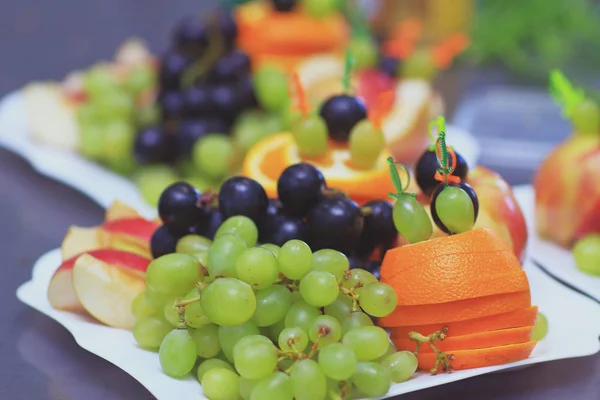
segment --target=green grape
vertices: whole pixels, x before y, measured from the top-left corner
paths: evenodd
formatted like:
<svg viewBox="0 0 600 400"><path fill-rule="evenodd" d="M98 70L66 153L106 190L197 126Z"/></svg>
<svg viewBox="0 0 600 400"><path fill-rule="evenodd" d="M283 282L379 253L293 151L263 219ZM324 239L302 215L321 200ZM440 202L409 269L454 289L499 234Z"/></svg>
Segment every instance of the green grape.
<svg viewBox="0 0 600 400"><path fill-rule="evenodd" d="M132 312L136 319L139 320L152 316L156 314L157 308L149 302L148 297L146 291L143 291L137 296L132 303Z"/></svg>
<svg viewBox="0 0 600 400"><path fill-rule="evenodd" d="M448 186L441 190L434 202L435 209L438 216L443 225L452 233L460 233L465 232L471 229L475 222L475 215L473 201L466 191L457 186Z"/></svg>
<svg viewBox="0 0 600 400"><path fill-rule="evenodd" d="M190 255L179 253L173 253L162 256L151 261L148 266L146 274L146 281L149 286L159 292L176 296L185 294L193 288L200 278L199 265L196 259Z"/></svg>
<svg viewBox="0 0 600 400"><path fill-rule="evenodd" d="M103 116L98 112L97 107L95 107L93 103L89 102L85 102L77 108L77 113L76 117L79 128L87 126L93 126L98 128L104 120Z"/></svg>
<svg viewBox="0 0 600 400"><path fill-rule="evenodd" d="M352 298L345 294L339 294L336 300L332 303L324 307L325 314L330 315L335 318L341 323L349 316L352 311L353 303Z"/></svg>
<svg viewBox="0 0 600 400"><path fill-rule="evenodd" d="M327 377L340 381L349 379L355 372L357 364L357 358L352 348L346 344L338 343L333 343L319 350L318 363L322 371Z"/></svg>
<svg viewBox="0 0 600 400"><path fill-rule="evenodd" d="M286 287L279 285L274 285L261 290L256 291L256 309L252 320L258 327L265 327L276 323L284 318L288 310L292 304L292 298L291 293Z"/></svg>
<svg viewBox="0 0 600 400"><path fill-rule="evenodd" d="M218 337L218 326L210 323L209 325L201 326L195 329L191 335L196 345L197 355L203 358L211 358L216 356L221 350Z"/></svg>
<svg viewBox="0 0 600 400"><path fill-rule="evenodd" d="M248 346L251 346L256 343L262 343L272 345L272 343L269 338L265 337L264 335L258 334L251 334L253 335L248 335L241 338L234 346L232 355L234 360L240 356L242 349Z"/></svg>
<svg viewBox="0 0 600 400"><path fill-rule="evenodd" d="M198 328L207 325L211 323L210 321L202 309L200 301L198 301L185 305L184 309L184 313L185 323L191 327ZM195 298L199 296L198 290L196 288L192 288L184 298L184 300L189 300Z"/></svg>
<svg viewBox="0 0 600 400"><path fill-rule="evenodd" d="M252 288L247 284L234 278L221 278L216 280L202 292L201 299L201 305L207 317L214 323L218 325L229 325L227 326L239 325L249 320L253 315L256 308L256 299Z"/></svg>
<svg viewBox="0 0 600 400"><path fill-rule="evenodd" d="M208 251L212 242L211 240L205 237L198 235L191 234L184 236L178 240L176 247L176 253L184 253L188 254L193 255L198 252L204 251Z"/></svg>
<svg viewBox="0 0 600 400"><path fill-rule="evenodd" d="M105 144L103 126L99 124L91 122L87 122L85 123L80 123L79 128L80 150L84 156L93 160L100 160L104 153L104 142Z"/></svg>
<svg viewBox="0 0 600 400"><path fill-rule="evenodd" d="M332 274L326 271L316 270L312 270L303 277L300 281L299 290L303 298L307 303L316 307L323 307L334 302L339 294L339 287L335 275Z"/></svg>
<svg viewBox="0 0 600 400"><path fill-rule="evenodd" d="M388 346L388 348L384 354L375 360L373 361L380 363L388 356L397 352L397 350L395 346L390 342Z"/></svg>
<svg viewBox="0 0 600 400"><path fill-rule="evenodd" d="M133 148L134 134L133 126L125 121L119 120L115 120L106 124L104 131L104 156L106 160L112 159L118 162L123 162L124 157L132 155Z"/></svg>
<svg viewBox="0 0 600 400"><path fill-rule="evenodd" d="M175 299L171 299L171 300L166 302L163 307L163 315L164 319L174 327L179 328L184 328L185 326L181 320L177 311L175 307L174 308Z"/></svg>
<svg viewBox="0 0 600 400"><path fill-rule="evenodd" d="M248 247L253 247L257 243L258 237L258 230L254 222L248 217L239 215L231 217L224 221L218 229L214 237L218 237L225 234L238 234L245 242Z"/></svg>
<svg viewBox="0 0 600 400"><path fill-rule="evenodd" d="M371 169L376 164L387 144L382 130L375 128L372 121L368 120L364 120L356 124L352 130L349 137L349 148L351 160L353 165L361 169Z"/></svg>
<svg viewBox="0 0 600 400"><path fill-rule="evenodd" d="M359 289L358 293L361 307L366 313L376 317L383 317L392 313L396 307L397 303L397 296L394 290L387 284L379 282L373 282Z"/></svg>
<svg viewBox="0 0 600 400"><path fill-rule="evenodd" d="M220 186L220 182L217 180L213 180L209 179L205 176L198 176L194 175L186 174L184 180L189 183L193 186L197 188L201 193L205 192L209 190L218 190ZM185 162L185 160L181 162L184 165L188 165L192 164L189 168L197 168L190 162Z"/></svg>
<svg viewBox="0 0 600 400"><path fill-rule="evenodd" d="M237 400L239 397L239 376L234 372L229 369L223 368L215 368L207 371L202 378L201 382L202 388L206 397L212 400Z"/></svg>
<svg viewBox="0 0 600 400"><path fill-rule="evenodd" d="M338 320L331 316L325 315L320 315L312 323L308 332L310 340L317 343L318 347L320 348L329 344L334 343L339 341L341 337L341 326Z"/></svg>
<svg viewBox="0 0 600 400"><path fill-rule="evenodd" d="M256 385L259 381L259 380L248 379L243 377L240 377L239 388L240 396L241 396L243 400L250 400L252 391Z"/></svg>
<svg viewBox="0 0 600 400"><path fill-rule="evenodd" d="M191 254L197 259L200 264L200 265L204 266L207 265L208 257L208 251L201 251Z"/></svg>
<svg viewBox="0 0 600 400"><path fill-rule="evenodd" d="M132 152L128 151L129 152L121 154L113 152L107 155L105 159L101 161L105 166L114 172L123 176L128 177L137 167L137 162Z"/></svg>
<svg viewBox="0 0 600 400"><path fill-rule="evenodd" d="M156 291L154 288L148 285L145 289L145 294L149 305L155 308L159 312L158 310L162 310L163 307L166 302L173 299L170 295Z"/></svg>
<svg viewBox="0 0 600 400"><path fill-rule="evenodd" d="M338 251L329 249L323 249L317 251L313 254L312 269L317 270L323 270L335 275L338 280L344 276L346 270L350 270L349 260L344 254Z"/></svg>
<svg viewBox="0 0 600 400"><path fill-rule="evenodd" d="M380 397L385 395L388 391L391 385L391 380L389 371L381 365L374 362L358 362L357 365L356 370L351 379L356 388L369 397Z"/></svg>
<svg viewBox="0 0 600 400"><path fill-rule="evenodd" d="M289 309L286 315L285 320L285 327L288 328L294 327L298 327L307 332L310 328L313 322L320 314L320 310L318 308L308 305L305 301L301 300L292 305Z"/></svg>
<svg viewBox="0 0 600 400"><path fill-rule="evenodd" d="M292 131L294 126L303 118L302 113L298 109L295 104L292 103L291 99L288 99L285 106L281 108L279 114L282 131ZM308 112L310 116L316 115L313 108L311 106L311 111Z"/></svg>
<svg viewBox="0 0 600 400"><path fill-rule="evenodd" d="M354 62L353 67L359 70L373 67L377 64L379 57L379 51L377 45L369 35L360 35L352 38L349 45Z"/></svg>
<svg viewBox="0 0 600 400"><path fill-rule="evenodd" d="M596 103L589 99L585 99L576 105L573 109L571 117L571 120L577 133L582 134L589 134L596 135L599 133L600 125L600 108Z"/></svg>
<svg viewBox="0 0 600 400"><path fill-rule="evenodd" d="M360 395L352 396L351 390L353 385L347 381L338 381L327 377L327 386L328 400L340 400L353 399L360 398Z"/></svg>
<svg viewBox="0 0 600 400"><path fill-rule="evenodd" d="M295 290L293 290L291 294L292 294L292 302L293 304L299 301L303 301L302 296L299 291Z"/></svg>
<svg viewBox="0 0 600 400"><path fill-rule="evenodd" d="M351 329L344 334L342 342L353 349L359 361L369 361L377 359L385 353L389 346L389 339L385 330L376 326L360 326Z"/></svg>
<svg viewBox="0 0 600 400"><path fill-rule="evenodd" d="M237 148L245 153L258 142L262 139L272 134L282 130L281 123L276 115L269 114L253 110L245 113L249 115L243 115L238 118L233 130L233 140Z"/></svg>
<svg viewBox="0 0 600 400"><path fill-rule="evenodd" d="M134 108L134 104L133 100L129 94L122 90L112 90L104 93L100 96L93 98L92 104L97 108L99 114L108 120L119 120L130 121L131 119Z"/></svg>
<svg viewBox="0 0 600 400"><path fill-rule="evenodd" d="M373 321L369 316L364 313L360 312L352 312L347 317L342 323L342 334L345 335L346 333L354 328L364 326L373 326Z"/></svg>
<svg viewBox="0 0 600 400"><path fill-rule="evenodd" d="M196 373L197 373L197 378L200 383L205 373L212 369L220 368L227 369L231 371L235 371L232 365L228 362L218 358L211 358L202 361L198 366Z"/></svg>
<svg viewBox="0 0 600 400"><path fill-rule="evenodd" d="M582 272L593 275L600 276L600 234L590 234L577 241L573 249L573 255L576 266Z"/></svg>
<svg viewBox="0 0 600 400"><path fill-rule="evenodd" d="M164 373L172 377L182 377L188 374L194 366L197 358L195 343L186 329L175 329L167 334L160 345L159 352L159 360Z"/></svg>
<svg viewBox="0 0 600 400"><path fill-rule="evenodd" d="M251 285L255 289L264 289L268 288L275 283L278 278L278 265L277 258L268 250L263 248L255 247L243 251L236 260L236 276L241 280Z"/></svg>
<svg viewBox="0 0 600 400"><path fill-rule="evenodd" d="M317 362L310 359L305 359L296 362L293 367L290 373L290 380L292 384L294 399L297 400L325 400L327 392L327 380Z"/></svg>
<svg viewBox="0 0 600 400"><path fill-rule="evenodd" d="M327 152L328 144L328 130L325 122L319 115L302 118L295 123L292 128L292 132L296 145L301 156L312 158L322 156Z"/></svg>
<svg viewBox="0 0 600 400"><path fill-rule="evenodd" d="M439 72L434 63L432 56L431 51L427 49L418 49L402 63L399 64L400 73L403 78L408 78L423 79L429 81L433 80Z"/></svg>
<svg viewBox="0 0 600 400"><path fill-rule="evenodd" d="M135 66L127 75L124 82L125 88L133 95L137 95L142 92L147 91L153 89L156 85L156 73L150 65L145 64L141 64Z"/></svg>
<svg viewBox="0 0 600 400"><path fill-rule="evenodd" d="M280 247L274 244L270 244L268 242L267 244L263 244L259 247L269 250L277 259L279 256Z"/></svg>
<svg viewBox="0 0 600 400"><path fill-rule="evenodd" d="M119 90L119 83L115 74L111 71L107 65L98 64L86 71L83 77L83 87L85 92L94 98L101 96L108 91Z"/></svg>
<svg viewBox="0 0 600 400"><path fill-rule="evenodd" d="M192 152L192 159L194 163L200 170L205 175L212 179L218 179L228 175L234 160L235 154L235 149L229 137L223 134L211 133L200 138L194 145Z"/></svg>
<svg viewBox="0 0 600 400"><path fill-rule="evenodd" d="M367 271L359 268L355 268L350 271L350 275L345 276L342 282L342 287L347 289L351 289L356 286L360 281L364 287L368 285L368 284L373 283L378 281L374 275Z"/></svg>
<svg viewBox="0 0 600 400"><path fill-rule="evenodd" d="M542 312L538 312L537 318L532 333L531 340L535 341L539 341L545 338L548 332L548 321L546 317Z"/></svg>
<svg viewBox="0 0 600 400"><path fill-rule="evenodd" d="M267 336L275 343L276 343L280 334L285 328L285 318L282 318L282 319L273 324L269 326L264 328L267 332Z"/></svg>
<svg viewBox="0 0 600 400"><path fill-rule="evenodd" d="M242 345L241 340L234 349L234 361L236 369L241 376L251 379L260 379L267 376L275 370L278 360L277 349L266 337L264 341L255 340Z"/></svg>
<svg viewBox="0 0 600 400"><path fill-rule="evenodd" d="M305 242L298 240L290 240L282 246L279 252L278 259L279 271L284 274L287 278L295 280L301 279L304 275L310 271L312 263L312 252L309 246Z"/></svg>
<svg viewBox="0 0 600 400"><path fill-rule="evenodd" d="M208 252L207 262L206 266L211 277L220 277L218 276L232 277L236 277L236 263L238 258L247 248L246 242L240 236L232 234L225 234L215 238Z"/></svg>
<svg viewBox="0 0 600 400"><path fill-rule="evenodd" d="M157 206L160 196L166 187L176 182L178 178L174 171L169 166L149 166L140 169L134 177L134 180L143 197L146 202L155 207Z"/></svg>
<svg viewBox="0 0 600 400"><path fill-rule="evenodd" d="M139 129L145 128L153 126L158 125L161 119L161 115L159 107L155 104L151 104L140 108L135 108L133 116L135 126Z"/></svg>
<svg viewBox="0 0 600 400"><path fill-rule="evenodd" d="M330 16L336 12L338 8L337 0L301 0L301 5L304 10L310 15L317 18L325 18Z"/></svg>
<svg viewBox="0 0 600 400"><path fill-rule="evenodd" d="M386 356L380 363L383 367L389 371L392 382L399 383L406 381L415 374L418 364L417 358L412 352L406 351L398 351Z"/></svg>
<svg viewBox="0 0 600 400"><path fill-rule="evenodd" d="M393 219L395 226L399 233L410 243L415 243L427 240L431 237L433 230L431 219L424 208L414 197L407 195L396 201L393 207Z"/></svg>
<svg viewBox="0 0 600 400"><path fill-rule="evenodd" d="M269 67L265 67L255 71L253 78L253 83L256 96L261 106L268 111L277 111L287 104L289 98L288 91L288 80L284 73L277 68Z"/></svg>
<svg viewBox="0 0 600 400"><path fill-rule="evenodd" d="M278 338L278 344L281 350L286 351L297 351L302 352L307 348L309 340L307 333L298 327L293 327L291 328L286 328L282 330Z"/></svg>
<svg viewBox="0 0 600 400"><path fill-rule="evenodd" d="M222 351L225 356L228 360L233 361L233 350L236 343L242 338L246 336L259 334L259 330L253 322L249 321L236 326L219 326L218 335Z"/></svg>
<svg viewBox="0 0 600 400"><path fill-rule="evenodd" d="M160 346L164 338L173 328L170 324L160 318L152 317L148 317L137 321L133 327L132 331L134 338L139 346L142 348L152 350L157 350Z"/></svg>
<svg viewBox="0 0 600 400"><path fill-rule="evenodd" d="M292 400L294 396L293 397L292 387L289 376L281 372L275 372L259 380L254 386L251 393L250 400Z"/></svg>

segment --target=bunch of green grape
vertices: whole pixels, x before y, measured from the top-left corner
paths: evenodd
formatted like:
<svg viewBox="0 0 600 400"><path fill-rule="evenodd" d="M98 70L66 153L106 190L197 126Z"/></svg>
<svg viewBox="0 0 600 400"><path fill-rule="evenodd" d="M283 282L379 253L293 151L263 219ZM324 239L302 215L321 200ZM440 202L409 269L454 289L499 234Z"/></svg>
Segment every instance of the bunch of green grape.
<svg viewBox="0 0 600 400"><path fill-rule="evenodd" d="M398 304L394 290L363 269L349 270L349 261L342 253L327 249L314 252L303 241L291 240L280 247L270 244L257 245L258 229L247 217L235 216L224 222L213 241L192 234L179 240L176 252L153 260L147 270L145 291L134 301L133 312L138 320L132 331L139 346L158 352L162 369L167 375L178 378L195 373L207 398L213 400L272 400L322 400L332 398L380 397L387 393L391 384L406 381L416 372L417 360L412 352L396 351L385 330L373 324L371 316L382 317L391 313Z"/></svg>
<svg viewBox="0 0 600 400"><path fill-rule="evenodd" d="M137 127L150 125L156 122L159 117L156 107L152 104L143 107L139 106L141 97L153 90L156 84L156 73L151 65L141 64L133 67L122 76L118 75L109 65L99 64L86 71L83 78L83 87L86 97L85 101L77 111L77 119L80 135L81 151L86 157L103 163L117 172L122 173L130 172L135 166L133 154L133 144Z"/></svg>

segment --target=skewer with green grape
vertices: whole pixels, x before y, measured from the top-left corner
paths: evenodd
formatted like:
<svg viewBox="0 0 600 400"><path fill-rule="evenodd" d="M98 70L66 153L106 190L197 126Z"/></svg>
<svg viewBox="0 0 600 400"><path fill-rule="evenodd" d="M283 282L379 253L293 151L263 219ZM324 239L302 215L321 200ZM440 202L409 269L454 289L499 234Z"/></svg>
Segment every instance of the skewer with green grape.
<svg viewBox="0 0 600 400"><path fill-rule="evenodd" d="M386 146L385 136L382 130L382 123L384 112L391 101L393 101L393 92L383 92L379 96L377 108L373 110L371 118L360 121L352 128L349 138L349 148L352 164L357 167L363 169L367 169L371 168L375 165Z"/></svg>

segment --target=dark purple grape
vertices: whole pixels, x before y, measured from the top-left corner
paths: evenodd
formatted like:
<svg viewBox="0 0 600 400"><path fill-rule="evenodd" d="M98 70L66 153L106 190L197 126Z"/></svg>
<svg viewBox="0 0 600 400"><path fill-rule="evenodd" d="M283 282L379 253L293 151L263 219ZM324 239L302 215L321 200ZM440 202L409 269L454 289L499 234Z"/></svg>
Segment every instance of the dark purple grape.
<svg viewBox="0 0 600 400"><path fill-rule="evenodd" d="M426 150L418 160L415 169L416 181L422 192L428 196L432 194L440 182L434 179L436 171L441 167L437 159L435 150ZM468 172L468 167L465 159L457 152L455 152L457 157L456 170L452 174L464 180L467 178ZM453 159L451 153L448 153L448 165L452 165Z"/></svg>
<svg viewBox="0 0 600 400"><path fill-rule="evenodd" d="M241 79L238 83L238 90L237 88L241 108L243 109L254 108L258 106L258 100L257 100L251 75L247 75Z"/></svg>
<svg viewBox="0 0 600 400"><path fill-rule="evenodd" d="M161 90L166 91L175 91L181 89L181 75L186 68L190 65L191 61L189 58L175 51L171 50L162 57L160 63L159 81L160 81Z"/></svg>
<svg viewBox="0 0 600 400"><path fill-rule="evenodd" d="M176 231L169 229L166 225L162 225L155 231L151 238L150 243L150 247L153 258L157 258L163 255L173 253L175 252L177 241L187 233L186 231Z"/></svg>
<svg viewBox="0 0 600 400"><path fill-rule="evenodd" d="M363 216L360 207L353 201L349 199L335 198L325 198L314 207L307 215L307 219L309 238L309 244L314 251L326 248L334 249L349 255L358 242L363 226Z"/></svg>
<svg viewBox="0 0 600 400"><path fill-rule="evenodd" d="M379 69L381 70L389 76L395 78L397 75L398 68L400 64L400 60L394 57L390 57L382 55L379 61Z"/></svg>
<svg viewBox="0 0 600 400"><path fill-rule="evenodd" d="M224 84L220 84L215 86L212 93L216 111L218 115L232 120L241 110L241 104L239 96L237 92L237 87L234 85Z"/></svg>
<svg viewBox="0 0 600 400"><path fill-rule="evenodd" d="M349 268L352 269L359 268L364 269L364 267L366 262L367 261L363 259L355 256L350 256L348 257L349 263Z"/></svg>
<svg viewBox="0 0 600 400"><path fill-rule="evenodd" d="M209 29L205 23L196 16L188 16L181 20L175 27L173 34L173 41L175 46L183 53L194 58L200 57L204 53L208 46L209 42Z"/></svg>
<svg viewBox="0 0 600 400"><path fill-rule="evenodd" d="M328 130L329 137L336 141L347 142L352 128L360 121L367 118L367 111L363 100L357 97L345 94L329 97L322 105L320 111L320 116L325 120Z"/></svg>
<svg viewBox="0 0 600 400"><path fill-rule="evenodd" d="M257 226L260 226L266 215L268 204L268 199L264 188L255 180L246 177L236 176L229 179L222 184L218 195L220 209L225 219L237 215L243 215L253 220Z"/></svg>
<svg viewBox="0 0 600 400"><path fill-rule="evenodd" d="M163 94L159 97L159 102L163 120L175 120L181 118L182 116L184 105L184 98L181 92L174 91L172 92L167 92Z"/></svg>
<svg viewBox="0 0 600 400"><path fill-rule="evenodd" d="M238 28L234 17L231 11L222 10L217 13L216 18L216 24L222 37L224 40L226 48L230 49L234 47L235 43L238 33Z"/></svg>
<svg viewBox="0 0 600 400"><path fill-rule="evenodd" d="M215 111L215 105L213 101L212 88L211 86L203 84L199 84L186 89L183 94L183 105L182 116L185 118L195 118L209 115Z"/></svg>
<svg viewBox="0 0 600 400"><path fill-rule="evenodd" d="M175 146L175 141L173 135L169 135L162 129L158 127L149 127L139 132L136 137L134 144L134 155L138 163L144 165L156 163L166 163L174 161L176 155Z"/></svg>
<svg viewBox="0 0 600 400"><path fill-rule="evenodd" d="M363 268L375 276L378 280L380 279L380 275L381 263L376 261L367 261L364 266Z"/></svg>
<svg viewBox="0 0 600 400"><path fill-rule="evenodd" d="M200 119L183 120L179 126L179 130L176 136L178 153L182 156L186 157L190 156L193 148L197 140L209 133L225 133L224 129L226 129L221 120L213 118L198 118Z"/></svg>
<svg viewBox="0 0 600 400"><path fill-rule="evenodd" d="M273 5L275 9L276 10L280 12L290 12L294 10L296 6L296 0L272 0Z"/></svg>
<svg viewBox="0 0 600 400"><path fill-rule="evenodd" d="M364 217L364 224L360 239L355 252L356 256L368 258L376 249L380 251L381 258L386 251L393 247L397 240L398 234L393 221L393 209L392 204L384 200L377 200L366 203L362 208L370 210Z"/></svg>
<svg viewBox="0 0 600 400"><path fill-rule="evenodd" d="M312 165L307 163L299 163L287 167L281 174L278 180L277 187L278 197L287 213L296 216L305 216L323 197L323 192L326 187L326 183L324 177L318 169Z"/></svg>
<svg viewBox="0 0 600 400"><path fill-rule="evenodd" d="M224 220L223 216L219 208L214 208L210 207L208 211L207 218L202 222L196 226L196 230L197 234L201 235L210 239L214 239L216 232Z"/></svg>
<svg viewBox="0 0 600 400"><path fill-rule="evenodd" d="M243 77L248 75L250 71L250 59L247 54L239 50L234 49L223 56L215 63L209 74L210 81L216 83L230 83L239 81Z"/></svg>
<svg viewBox="0 0 600 400"><path fill-rule="evenodd" d="M161 195L158 202L158 212L161 219L165 225L172 229L187 230L201 222L206 216L206 211L199 205L200 194L198 190L186 182L176 182L165 189Z"/></svg>
<svg viewBox="0 0 600 400"><path fill-rule="evenodd" d="M260 228L259 242L264 243L271 243L280 246L290 240L295 239L307 241L307 228L306 223L302 218L286 215L277 199L270 199L268 205L266 218Z"/></svg>
<svg viewBox="0 0 600 400"><path fill-rule="evenodd" d="M439 183L432 195L431 200L430 208L432 219L438 227L442 231L449 234L452 233L444 224L440 219L437 212L436 205L437 200L440 193L444 190L445 186L443 183ZM477 194L471 186L465 182L458 183L460 184L450 183L447 185L450 187L459 187L465 191L470 198L473 204L474 218L474 222L477 220L479 208L479 204Z"/></svg>

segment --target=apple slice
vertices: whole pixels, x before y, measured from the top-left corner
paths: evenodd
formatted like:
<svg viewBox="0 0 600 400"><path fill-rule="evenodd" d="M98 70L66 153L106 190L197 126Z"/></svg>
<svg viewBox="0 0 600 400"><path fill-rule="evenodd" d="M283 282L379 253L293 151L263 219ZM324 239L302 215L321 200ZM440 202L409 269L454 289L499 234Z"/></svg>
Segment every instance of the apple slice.
<svg viewBox="0 0 600 400"><path fill-rule="evenodd" d="M84 254L76 259L72 272L75 292L84 309L96 319L105 324L116 328L131 329L135 323L136 319L131 311L133 300L145 289L145 281L143 276L128 269L102 261L88 254Z"/></svg>
<svg viewBox="0 0 600 400"><path fill-rule="evenodd" d="M123 218L115 220L111 220L104 223L102 227L105 231L113 233L119 233L135 237L143 240L147 243L149 242L153 234L160 225L153 221L147 220L138 216L137 217L127 218Z"/></svg>
<svg viewBox="0 0 600 400"><path fill-rule="evenodd" d="M121 201L115 200L105 212L105 221L112 221L127 218L136 218L140 217L139 213L134 209Z"/></svg>
<svg viewBox="0 0 600 400"><path fill-rule="evenodd" d="M58 268L51 279L48 289L48 299L52 307L57 309L71 311L85 311L75 292L73 284L72 271L75 263L80 254L63 262ZM90 251L88 254L95 258L122 268L129 268L131 272L144 276L145 272L150 261L149 259L130 252L112 249L100 249Z"/></svg>
<svg viewBox="0 0 600 400"><path fill-rule="evenodd" d="M103 247L102 245L103 239L101 233L101 229L97 227L89 228L84 228L75 226L71 226L68 231L61 245L62 259L67 260L75 256L83 253L87 251L94 250Z"/></svg>

